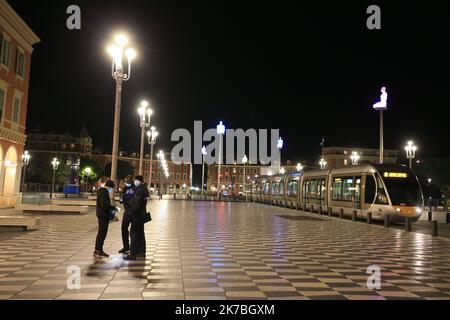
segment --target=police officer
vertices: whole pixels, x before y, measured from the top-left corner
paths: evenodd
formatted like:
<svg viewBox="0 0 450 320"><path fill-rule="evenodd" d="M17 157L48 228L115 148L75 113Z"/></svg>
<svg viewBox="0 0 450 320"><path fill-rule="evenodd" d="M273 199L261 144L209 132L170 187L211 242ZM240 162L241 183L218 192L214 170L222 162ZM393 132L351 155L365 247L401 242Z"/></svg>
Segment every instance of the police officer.
<svg viewBox="0 0 450 320"><path fill-rule="evenodd" d="M96 257L110 257L103 250L104 241L107 235L109 223L111 219L112 213L116 211L115 207L111 205L110 197L109 195L113 190L115 186L113 181L108 180L103 176L100 181L100 187L97 192L96 209L96 213L98 220L98 231L96 239L94 255Z"/></svg>
<svg viewBox="0 0 450 320"><path fill-rule="evenodd" d="M119 203L123 204L125 210L123 215L121 228L123 247L118 253L124 254L130 252L129 235L129 227L131 223L131 214L132 200L135 187L133 183L133 179L131 175L128 175L125 179L125 186L123 190L122 196Z"/></svg>
<svg viewBox="0 0 450 320"><path fill-rule="evenodd" d="M129 260L134 260L138 257L145 257L146 251L146 245L144 229L144 222L146 211L147 204L147 200L149 197L149 193L147 189L144 185L144 180L142 175L137 175L134 181L135 187L132 200L131 215L131 247L129 255L124 259Z"/></svg>

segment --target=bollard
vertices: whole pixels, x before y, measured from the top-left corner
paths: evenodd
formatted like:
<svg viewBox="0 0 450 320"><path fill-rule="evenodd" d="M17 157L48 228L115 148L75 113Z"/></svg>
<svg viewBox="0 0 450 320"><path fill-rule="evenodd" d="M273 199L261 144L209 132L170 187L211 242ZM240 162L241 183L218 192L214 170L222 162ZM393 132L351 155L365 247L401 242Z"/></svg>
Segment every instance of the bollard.
<svg viewBox="0 0 450 320"><path fill-rule="evenodd" d="M372 212L368 212L367 215L367 224L372 224Z"/></svg>
<svg viewBox="0 0 450 320"><path fill-rule="evenodd" d="M434 220L430 222L431 224L431 236L433 237L437 237L438 235L438 224L437 220Z"/></svg>
<svg viewBox="0 0 450 320"><path fill-rule="evenodd" d="M174 193L173 195L175 201L176 199L176 194Z"/></svg>
<svg viewBox="0 0 450 320"><path fill-rule="evenodd" d="M328 207L327 209L328 213L328 216L331 217L332 215L332 207Z"/></svg>
<svg viewBox="0 0 450 320"><path fill-rule="evenodd" d="M432 220L432 211L428 211L428 221L431 222Z"/></svg>
<svg viewBox="0 0 450 320"><path fill-rule="evenodd" d="M387 213L384 217L384 225L387 229L388 228L390 227L390 215L388 214Z"/></svg>
<svg viewBox="0 0 450 320"><path fill-rule="evenodd" d="M446 215L446 224L449 224L450 222L450 212L447 212Z"/></svg>
<svg viewBox="0 0 450 320"><path fill-rule="evenodd" d="M315 212L314 211L314 205L311 205L310 210L311 213Z"/></svg>
<svg viewBox="0 0 450 320"><path fill-rule="evenodd" d="M339 209L339 218L342 219L344 218L344 209L340 208L342 209Z"/></svg>
<svg viewBox="0 0 450 320"><path fill-rule="evenodd" d="M356 220L357 215L357 211L355 210L353 210L352 213L352 221L355 222Z"/></svg>
<svg viewBox="0 0 450 320"><path fill-rule="evenodd" d="M318 212L320 216L321 214L322 216L323 212L322 206L319 206L319 211Z"/></svg>
<svg viewBox="0 0 450 320"><path fill-rule="evenodd" d="M410 232L411 232L411 218L409 217L405 217L405 231Z"/></svg>

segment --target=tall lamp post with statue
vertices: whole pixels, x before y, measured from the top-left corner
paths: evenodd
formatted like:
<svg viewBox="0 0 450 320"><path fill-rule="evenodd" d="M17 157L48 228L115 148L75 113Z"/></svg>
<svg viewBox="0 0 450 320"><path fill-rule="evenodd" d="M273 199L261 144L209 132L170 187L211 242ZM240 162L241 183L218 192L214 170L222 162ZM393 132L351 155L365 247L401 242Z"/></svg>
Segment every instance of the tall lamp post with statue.
<svg viewBox="0 0 450 320"><path fill-rule="evenodd" d="M384 142L383 121L383 111L387 110L387 99L388 95L386 89L386 87L382 87L381 90L380 101L374 104L373 107L375 110L380 112L380 129L379 138L380 142L379 153L379 163L383 165L384 159Z"/></svg>

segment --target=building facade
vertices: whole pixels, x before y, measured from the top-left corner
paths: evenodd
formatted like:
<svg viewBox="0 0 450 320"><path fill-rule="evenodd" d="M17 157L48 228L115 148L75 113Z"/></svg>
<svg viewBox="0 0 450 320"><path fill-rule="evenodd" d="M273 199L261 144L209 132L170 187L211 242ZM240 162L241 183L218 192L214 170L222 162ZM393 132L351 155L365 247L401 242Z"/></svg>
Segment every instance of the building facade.
<svg viewBox="0 0 450 320"><path fill-rule="evenodd" d="M379 149L361 148L332 147L331 147L323 148L324 159L327 163L327 168L330 169L341 168L347 166L352 165L351 155L355 151L360 156L359 163L369 162L372 163L379 163L379 156L380 154ZM388 163L393 164L397 163L399 151L395 150L384 150L384 163Z"/></svg>
<svg viewBox="0 0 450 320"><path fill-rule="evenodd" d="M63 134L56 133L51 131L46 133L40 132L39 129L30 130L27 136L26 149L28 151L34 156L45 155L46 158L51 160L53 157L57 157L60 161L68 159L75 160L83 156L89 156L92 152L92 139L88 131L84 125L77 136L67 132Z"/></svg>
<svg viewBox="0 0 450 320"><path fill-rule="evenodd" d="M20 186L22 166L22 156L26 139L26 121L31 57L33 50L32 46L40 40L5 0L0 0L0 206L12 206L16 204Z"/></svg>
<svg viewBox="0 0 450 320"><path fill-rule="evenodd" d="M244 188L244 165L240 164L222 164L220 169L221 173L220 180L221 190L228 190L238 192L242 192ZM218 164L212 164L207 166L207 173L206 190L212 192L216 192L218 187ZM245 178L248 184L250 181L251 177L260 176L263 168L268 166L245 164Z"/></svg>
<svg viewBox="0 0 450 320"><path fill-rule="evenodd" d="M153 193L160 192L163 194L180 194L189 193L192 185L192 165L189 163L185 163L177 164L169 160L166 160L170 177L165 177L160 161L155 158L152 162L152 169L150 170L150 160L148 155L144 159L144 169L143 174L144 178L144 182L148 183L150 171L151 171L151 181L150 188ZM133 176L137 176L139 173L139 157L137 154L127 155L120 153L118 157L118 161L125 161L130 164L134 171ZM92 158L96 160L101 167L106 171L106 168L111 162L112 155L108 154L92 154ZM123 181L119 181L119 187L123 187Z"/></svg>

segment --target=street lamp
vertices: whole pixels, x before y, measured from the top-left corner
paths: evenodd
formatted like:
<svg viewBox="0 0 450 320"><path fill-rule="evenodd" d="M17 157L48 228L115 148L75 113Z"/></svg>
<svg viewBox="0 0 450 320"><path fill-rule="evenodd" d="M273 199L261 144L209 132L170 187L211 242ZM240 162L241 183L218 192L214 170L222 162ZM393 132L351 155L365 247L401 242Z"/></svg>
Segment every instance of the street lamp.
<svg viewBox="0 0 450 320"><path fill-rule="evenodd" d="M303 165L302 167L301 163L298 163L296 167L297 171L300 172L303 170Z"/></svg>
<svg viewBox="0 0 450 320"><path fill-rule="evenodd" d="M138 109L138 113L140 117L141 137L140 151L139 168L139 175L143 175L143 169L144 151L144 147L145 129L150 126L150 119L153 112L151 108L148 108L148 102L144 100L143 100L140 105Z"/></svg>
<svg viewBox="0 0 450 320"><path fill-rule="evenodd" d="M320 167L322 170L326 168L327 162L323 159L325 158L321 158L319 162Z"/></svg>
<svg viewBox="0 0 450 320"><path fill-rule="evenodd" d="M22 177L22 192L24 192L25 186L25 181L26 167L28 166L29 162L29 161L31 157L28 151L27 152L25 149L24 154L22 154L23 172Z"/></svg>
<svg viewBox="0 0 450 320"><path fill-rule="evenodd" d="M415 155L417 148L414 144L413 141L408 141L408 142L404 149L405 149L407 158L409 159L409 168L412 169L412 161L415 157Z"/></svg>
<svg viewBox="0 0 450 320"><path fill-rule="evenodd" d="M202 154L202 184L201 189L202 187L201 193L203 199L204 193L204 178L205 160L205 156L207 155L207 151L205 146L203 146L201 150Z"/></svg>
<svg viewBox="0 0 450 320"><path fill-rule="evenodd" d="M52 198L54 190L55 182L55 175L57 168L58 170L59 165L59 161L56 157L54 158L53 158L52 162L51 162L53 170L52 186L50 194L50 198Z"/></svg>
<svg viewBox="0 0 450 320"><path fill-rule="evenodd" d="M156 142L156 139L159 133L156 130L154 126L153 125L150 129L150 131L147 131L148 143L149 143L151 147L150 156L149 170L148 187L150 195L151 196L150 190L151 190L152 169L153 153L153 149Z"/></svg>
<svg viewBox="0 0 450 320"><path fill-rule="evenodd" d="M220 181L221 167L222 155L222 142L223 136L225 133L225 127L222 122L223 121L220 121L216 128L217 132L217 133L219 136L219 148L218 167L218 175L217 184L219 192L219 198L221 194Z"/></svg>
<svg viewBox="0 0 450 320"><path fill-rule="evenodd" d="M90 167L86 167L84 170L84 172L87 178L86 185L86 192L88 192L88 190L89 180L92 173L92 169Z"/></svg>
<svg viewBox="0 0 450 320"><path fill-rule="evenodd" d="M360 155L355 151L353 151L351 156L350 156L352 163L352 165L358 165L358 163L360 159Z"/></svg>
<svg viewBox="0 0 450 320"><path fill-rule="evenodd" d="M111 73L116 82L115 101L114 126L113 135L112 161L111 162L111 179L117 186L117 166L119 143L119 137L121 102L122 83L130 79L131 73L131 62L136 56L136 52L131 48L124 48L128 41L125 36L120 34L115 37L115 44L108 47L108 51L112 59ZM128 65L126 73L123 66L123 57L124 53L127 59ZM114 203L115 197L115 187L111 195L112 202Z"/></svg>
<svg viewBox="0 0 450 320"><path fill-rule="evenodd" d="M379 153L380 151L379 159L379 163L382 164L384 160L384 147L383 126L383 111L388 109L387 108L387 99L388 95L386 91L386 87L381 87L381 92L380 101L374 104L373 107L375 110L380 111L380 148Z"/></svg>
<svg viewBox="0 0 450 320"><path fill-rule="evenodd" d="M244 155L242 159L243 167L243 189L245 197L245 201L247 202L246 185L246 164L248 161L248 159L246 155Z"/></svg>
<svg viewBox="0 0 450 320"><path fill-rule="evenodd" d="M283 140L280 136L277 142L277 147L279 154L279 161L278 168L280 171L281 165L281 150L283 146Z"/></svg>
<svg viewBox="0 0 450 320"><path fill-rule="evenodd" d="M280 174L284 174L285 172L285 170L283 166L279 171Z"/></svg>

